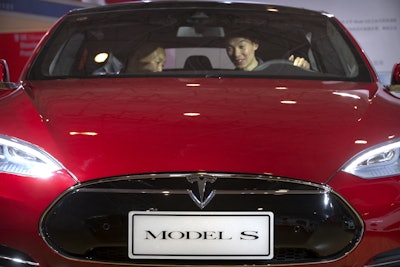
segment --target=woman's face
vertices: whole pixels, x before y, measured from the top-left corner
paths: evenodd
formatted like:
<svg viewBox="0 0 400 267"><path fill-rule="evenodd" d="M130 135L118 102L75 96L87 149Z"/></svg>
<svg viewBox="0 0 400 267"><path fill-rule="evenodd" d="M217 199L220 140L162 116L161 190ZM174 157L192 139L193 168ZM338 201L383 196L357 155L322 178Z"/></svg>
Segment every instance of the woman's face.
<svg viewBox="0 0 400 267"><path fill-rule="evenodd" d="M141 66L141 71L157 72L161 72L163 69L166 60L166 56L165 52L163 48L158 48L155 50L150 54L144 58L140 60Z"/></svg>

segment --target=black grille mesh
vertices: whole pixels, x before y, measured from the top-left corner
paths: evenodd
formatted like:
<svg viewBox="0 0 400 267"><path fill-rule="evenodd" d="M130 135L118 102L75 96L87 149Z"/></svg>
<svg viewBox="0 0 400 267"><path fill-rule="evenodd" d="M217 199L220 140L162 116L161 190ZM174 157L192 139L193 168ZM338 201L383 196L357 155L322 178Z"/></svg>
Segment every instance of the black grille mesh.
<svg viewBox="0 0 400 267"><path fill-rule="evenodd" d="M206 177L215 177L215 181L206 184L205 195L209 195L213 189L216 196L202 209L189 195L190 190L198 198L199 184L190 182L186 178L192 174L163 175L134 176L106 179L95 183L85 184L66 193L45 215L41 226L42 234L49 245L65 256L72 258L106 262L155 264L169 262L176 264L204 264L205 261L171 260L146 260L134 261L128 258L128 212L133 211L227 211L253 211L261 210L274 212L274 259L267 261L247 261L245 263L262 264L318 262L340 257L354 248L361 236L363 225L359 218L342 199L328 188L299 181L274 177L212 174L206 174ZM207 264L212 264L219 261L207 261Z"/></svg>

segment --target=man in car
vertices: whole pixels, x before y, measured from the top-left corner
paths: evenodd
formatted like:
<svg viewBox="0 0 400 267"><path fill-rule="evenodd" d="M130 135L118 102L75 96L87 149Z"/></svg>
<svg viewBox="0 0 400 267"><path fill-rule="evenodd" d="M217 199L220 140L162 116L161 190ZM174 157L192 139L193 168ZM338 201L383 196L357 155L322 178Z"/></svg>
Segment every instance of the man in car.
<svg viewBox="0 0 400 267"><path fill-rule="evenodd" d="M227 39L227 43L226 48L228 56L232 62L235 66L237 70L250 71L255 70L259 65L263 63L261 59L257 58L255 54L259 46L258 41L250 37L233 36ZM310 63L306 59L299 57L295 57L292 55L287 59L292 61L294 66L301 67L301 68L310 69Z"/></svg>

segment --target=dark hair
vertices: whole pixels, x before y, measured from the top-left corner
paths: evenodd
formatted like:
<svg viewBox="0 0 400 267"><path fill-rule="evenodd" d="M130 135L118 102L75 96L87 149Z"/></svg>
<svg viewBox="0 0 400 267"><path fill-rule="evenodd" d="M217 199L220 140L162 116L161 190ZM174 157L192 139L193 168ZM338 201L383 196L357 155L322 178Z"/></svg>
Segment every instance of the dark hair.
<svg viewBox="0 0 400 267"><path fill-rule="evenodd" d="M237 38L239 37L247 39L255 43L259 44L259 40L258 35L254 32L250 30L248 30L244 31L242 28L241 30L235 31L231 31L226 34L225 39L227 41L233 38Z"/></svg>

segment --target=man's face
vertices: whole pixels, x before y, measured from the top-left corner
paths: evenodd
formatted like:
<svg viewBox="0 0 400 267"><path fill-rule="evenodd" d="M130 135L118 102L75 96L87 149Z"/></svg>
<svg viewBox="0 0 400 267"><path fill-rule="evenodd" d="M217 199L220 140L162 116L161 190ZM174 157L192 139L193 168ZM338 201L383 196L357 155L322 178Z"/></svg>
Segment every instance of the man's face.
<svg viewBox="0 0 400 267"><path fill-rule="evenodd" d="M227 47L227 53L232 62L236 67L236 68L241 70L250 71L254 69L258 64L257 60L255 56L255 52L258 48L258 44L246 38L240 37L236 37L228 40Z"/></svg>
<svg viewBox="0 0 400 267"><path fill-rule="evenodd" d="M156 72L161 72L165 63L166 59L166 55L164 49L160 48L158 48L155 50L150 54L144 58L140 60L140 65L141 71Z"/></svg>

